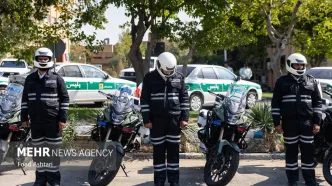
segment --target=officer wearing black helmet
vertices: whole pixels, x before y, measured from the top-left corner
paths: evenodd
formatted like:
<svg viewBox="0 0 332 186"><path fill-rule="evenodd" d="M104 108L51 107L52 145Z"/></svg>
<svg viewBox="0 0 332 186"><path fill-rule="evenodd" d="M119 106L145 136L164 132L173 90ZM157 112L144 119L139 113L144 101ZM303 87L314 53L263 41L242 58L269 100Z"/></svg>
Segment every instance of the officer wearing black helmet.
<svg viewBox="0 0 332 186"><path fill-rule="evenodd" d="M38 48L34 55L34 66L38 68L38 70L28 75L25 82L22 99L21 110L21 120L24 127L31 125L32 145L36 147L48 147L51 155L52 151L57 149L61 146L62 140L62 130L66 125L67 113L69 106L69 96L63 79L56 73L50 70L54 66L53 55L52 51L47 48ZM60 184L61 176L59 171L60 157L34 157L34 161L36 162L36 177L34 186L46 186L48 182L52 186L59 186Z"/></svg>
<svg viewBox="0 0 332 186"><path fill-rule="evenodd" d="M322 114L322 105L318 82L311 75L305 75L307 60L302 54L294 53L289 56L286 63L286 68L289 73L286 75L279 78L275 85L272 102L272 114L275 130L279 135L283 130L284 141L286 149L286 164L285 168L289 186L296 186L299 180L298 161L298 147L300 144L301 156L301 166L302 172L306 185L313 186L318 185L315 178L314 161L314 134L319 132Z"/></svg>

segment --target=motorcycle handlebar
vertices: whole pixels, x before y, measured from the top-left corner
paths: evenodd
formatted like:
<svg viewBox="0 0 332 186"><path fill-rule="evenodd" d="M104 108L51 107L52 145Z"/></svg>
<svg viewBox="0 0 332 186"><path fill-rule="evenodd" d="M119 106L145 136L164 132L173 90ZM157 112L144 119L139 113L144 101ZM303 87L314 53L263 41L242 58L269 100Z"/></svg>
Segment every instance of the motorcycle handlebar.
<svg viewBox="0 0 332 186"><path fill-rule="evenodd" d="M112 99L113 95L105 93L106 92L99 91L97 92L105 96L109 99Z"/></svg>
<svg viewBox="0 0 332 186"><path fill-rule="evenodd" d="M217 94L209 90L208 91L209 93L217 97L222 99L222 101L225 97L225 96L221 94Z"/></svg>
<svg viewBox="0 0 332 186"><path fill-rule="evenodd" d="M322 91L327 94L331 97L332 97L332 93L326 90Z"/></svg>

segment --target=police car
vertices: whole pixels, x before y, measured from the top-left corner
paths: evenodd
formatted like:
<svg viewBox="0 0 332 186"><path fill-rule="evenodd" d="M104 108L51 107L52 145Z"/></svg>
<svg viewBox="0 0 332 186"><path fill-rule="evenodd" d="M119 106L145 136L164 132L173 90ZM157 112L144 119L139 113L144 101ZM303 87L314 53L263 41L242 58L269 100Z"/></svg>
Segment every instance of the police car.
<svg viewBox="0 0 332 186"><path fill-rule="evenodd" d="M185 79L185 83L188 90L190 102L190 109L194 111L198 111L204 106L212 106L215 102L215 97L207 92L211 91L216 93L225 95L230 85L233 83L244 85L248 91L247 98L247 108L252 108L256 102L262 99L262 90L260 85L255 83L243 80L227 69L221 66L198 64L188 64L187 69L187 75ZM178 72L182 72L182 64L176 67Z"/></svg>
<svg viewBox="0 0 332 186"><path fill-rule="evenodd" d="M197 64L187 64L187 75L185 78L185 84L189 94L190 110L194 111L198 111L204 106L210 106L214 105L215 101L215 97L208 92L209 90L216 93L225 95L229 87L232 83L236 83L245 86L248 91L247 96L247 108L252 108L256 102L262 99L262 90L260 85L255 83L243 80L227 69L221 66ZM142 82L137 88L135 92L135 97L141 97ZM177 72L182 72L182 65L177 65Z"/></svg>
<svg viewBox="0 0 332 186"><path fill-rule="evenodd" d="M329 87L332 88L332 67L315 67L306 71L306 74L313 76L313 77L319 81L319 82L328 84Z"/></svg>
<svg viewBox="0 0 332 186"><path fill-rule="evenodd" d="M306 74L313 76L320 84L322 89L329 88L327 89L332 89L332 67L315 67L306 71ZM324 93L321 95L325 98L330 99L330 96Z"/></svg>
<svg viewBox="0 0 332 186"><path fill-rule="evenodd" d="M130 81L112 77L105 72L94 66L93 65L76 63L57 63L55 69L56 72L61 76L62 76L66 84L71 103L89 102L93 102L98 103L106 101L106 97L98 93L99 89L100 90L106 93L115 93L116 90L125 84L129 86L135 88L137 83Z"/></svg>

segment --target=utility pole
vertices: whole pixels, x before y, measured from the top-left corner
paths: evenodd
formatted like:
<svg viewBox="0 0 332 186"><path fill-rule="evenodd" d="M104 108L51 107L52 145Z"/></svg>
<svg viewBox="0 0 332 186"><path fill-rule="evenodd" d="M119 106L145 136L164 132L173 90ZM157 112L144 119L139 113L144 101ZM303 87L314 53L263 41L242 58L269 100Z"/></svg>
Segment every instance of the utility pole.
<svg viewBox="0 0 332 186"><path fill-rule="evenodd" d="M224 50L224 61L227 62L227 50Z"/></svg>

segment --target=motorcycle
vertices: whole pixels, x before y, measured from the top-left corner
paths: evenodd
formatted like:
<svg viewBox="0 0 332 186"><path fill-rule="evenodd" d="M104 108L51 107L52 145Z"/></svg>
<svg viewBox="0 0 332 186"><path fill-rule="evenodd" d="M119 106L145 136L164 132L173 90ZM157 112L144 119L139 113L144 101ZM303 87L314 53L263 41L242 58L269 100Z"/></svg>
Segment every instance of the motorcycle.
<svg viewBox="0 0 332 186"><path fill-rule="evenodd" d="M88 176L89 183L93 186L104 186L110 183L114 178L121 167L127 177L127 172L125 171L125 167L122 163L123 158L127 152L133 152L140 149L141 145L141 140L140 135L144 134L143 123L139 110L135 106L139 105L139 99L131 96L117 96L99 91L99 93L107 97L107 99L112 100L112 103L103 110L98 116L96 126L92 129L90 138L99 143L100 149L115 149L116 154L116 158L101 156L96 156L91 163Z"/></svg>
<svg viewBox="0 0 332 186"><path fill-rule="evenodd" d="M322 169L323 167L323 174L326 181L331 185L332 185L332 180L331 167L330 169L332 162L332 138L331 134L332 130L332 104L330 100L328 99L323 98L322 101L323 105L322 114L322 120L320 132L315 135L314 136L314 141L315 153L314 151L315 167L316 167L318 163L323 164ZM326 90L326 89L322 92L326 94L332 99L332 91L330 90Z"/></svg>
<svg viewBox="0 0 332 186"><path fill-rule="evenodd" d="M198 132L198 137L201 142L200 146L204 154L206 154L206 163L204 169L204 181L209 186L220 186L227 185L233 178L238 168L239 162L239 155L240 149L246 149L248 146L245 140L245 137L252 124L247 122L248 118L245 113L246 99L247 90L243 86L236 84L232 84L229 88L226 96L209 91L209 93L216 97L214 108L211 110L202 109L199 114L197 125L202 128Z"/></svg>
<svg viewBox="0 0 332 186"><path fill-rule="evenodd" d="M31 158L22 156L17 157L17 149L20 148L30 146L31 142L31 135L30 128L26 128L22 126L20 118L21 110L21 99L23 91L24 86L24 78L17 76L9 76L9 83L1 98L0 111L0 164L5 161L10 163L13 162L17 167L21 168L25 175L24 167L23 165L31 161Z"/></svg>

